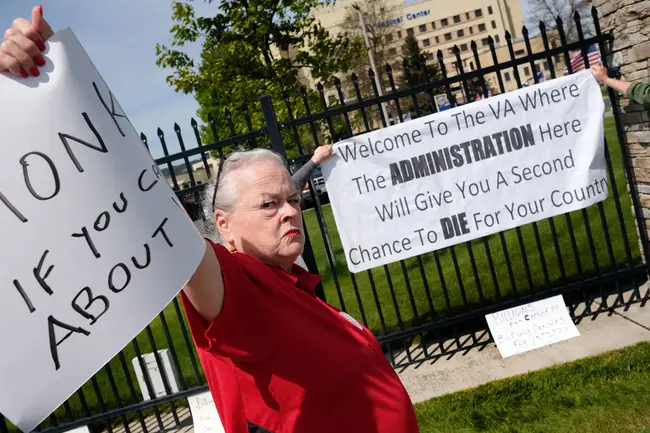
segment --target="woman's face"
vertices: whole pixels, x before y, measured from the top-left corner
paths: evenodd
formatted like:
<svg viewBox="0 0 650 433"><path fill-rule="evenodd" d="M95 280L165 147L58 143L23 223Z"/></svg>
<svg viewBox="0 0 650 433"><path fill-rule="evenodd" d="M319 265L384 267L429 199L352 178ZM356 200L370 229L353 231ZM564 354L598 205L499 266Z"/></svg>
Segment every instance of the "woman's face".
<svg viewBox="0 0 650 433"><path fill-rule="evenodd" d="M300 193L294 189L289 174L285 168L274 162L265 160L252 161L246 167L233 171L231 180L236 184L236 200L234 208L230 214L224 216L218 211L215 216L218 228L224 240L235 246L238 250L252 255L267 263L289 270L299 255L303 253L304 237L302 229L302 216L300 208Z"/></svg>

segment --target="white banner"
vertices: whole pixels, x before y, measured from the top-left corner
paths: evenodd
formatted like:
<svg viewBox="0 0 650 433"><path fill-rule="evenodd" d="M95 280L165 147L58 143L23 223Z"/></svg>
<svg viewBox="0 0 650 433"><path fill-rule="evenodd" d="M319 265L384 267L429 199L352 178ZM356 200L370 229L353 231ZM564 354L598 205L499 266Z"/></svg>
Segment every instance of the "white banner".
<svg viewBox="0 0 650 433"><path fill-rule="evenodd" d="M70 29L54 35L45 54L47 62L39 78L17 79L0 73L0 164L0 287L2 291L0 303L0 411L23 431L30 431L70 396L148 324L169 303L189 279L204 255L204 242L170 188L123 111Z"/></svg>
<svg viewBox="0 0 650 433"><path fill-rule="evenodd" d="M350 271L358 272L460 243L557 215L584 208L603 200L609 195L604 153L603 102L599 86L588 70L580 73L546 82L354 137L335 145L336 156L323 163L323 170L334 215Z"/></svg>

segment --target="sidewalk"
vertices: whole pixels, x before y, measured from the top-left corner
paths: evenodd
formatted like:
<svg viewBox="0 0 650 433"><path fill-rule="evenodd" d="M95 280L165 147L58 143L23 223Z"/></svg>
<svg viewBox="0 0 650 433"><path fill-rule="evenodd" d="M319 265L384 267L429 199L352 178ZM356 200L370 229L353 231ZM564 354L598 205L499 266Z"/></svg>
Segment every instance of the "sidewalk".
<svg viewBox="0 0 650 433"><path fill-rule="evenodd" d="M414 404L442 395L476 387L489 382L514 376L618 349L645 341L650 341L650 307L635 303L626 311L622 306L613 312L606 312L582 320L577 326L581 336L519 355L503 359L494 343L489 343L481 349L475 348L433 361L426 361L419 365L410 366L398 372ZM598 308L599 304L594 303L591 310ZM613 304L615 297L612 297L609 305ZM487 341L487 332L482 340ZM643 286L641 294L647 289Z"/></svg>

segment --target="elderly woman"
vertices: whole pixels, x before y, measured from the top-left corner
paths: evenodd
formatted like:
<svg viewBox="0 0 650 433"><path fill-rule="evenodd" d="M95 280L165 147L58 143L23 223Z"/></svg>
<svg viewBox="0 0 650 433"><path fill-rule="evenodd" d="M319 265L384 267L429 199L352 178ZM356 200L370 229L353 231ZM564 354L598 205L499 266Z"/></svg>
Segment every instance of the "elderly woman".
<svg viewBox="0 0 650 433"><path fill-rule="evenodd" d="M206 240L204 256L200 265L181 293L195 343L223 425L228 433L262 432L323 433L341 432L360 433L416 433L418 429L413 407L408 395L371 332L348 315L318 299L313 292L321 277L309 273L293 263L303 250L304 239L300 207L300 192L293 183L282 158L267 150L232 153L221 165L206 195L223 245ZM6 33L0 49L0 71L9 71L17 76L38 75L38 67L44 64L41 54L52 31L43 17L42 6L33 9L32 20L17 19Z"/></svg>

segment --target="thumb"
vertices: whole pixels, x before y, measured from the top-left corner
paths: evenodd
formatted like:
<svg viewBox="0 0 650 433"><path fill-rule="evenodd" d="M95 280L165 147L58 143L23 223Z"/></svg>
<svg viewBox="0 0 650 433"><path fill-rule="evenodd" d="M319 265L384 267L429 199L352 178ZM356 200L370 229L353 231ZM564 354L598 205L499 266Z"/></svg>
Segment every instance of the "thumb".
<svg viewBox="0 0 650 433"><path fill-rule="evenodd" d="M36 30L46 42L53 34L53 32L50 26L44 18L43 15L43 6L41 5L33 8L32 11L32 24Z"/></svg>
<svg viewBox="0 0 650 433"><path fill-rule="evenodd" d="M37 6L32 9L32 23L35 28L40 32L42 26L43 16L43 7L41 6Z"/></svg>

